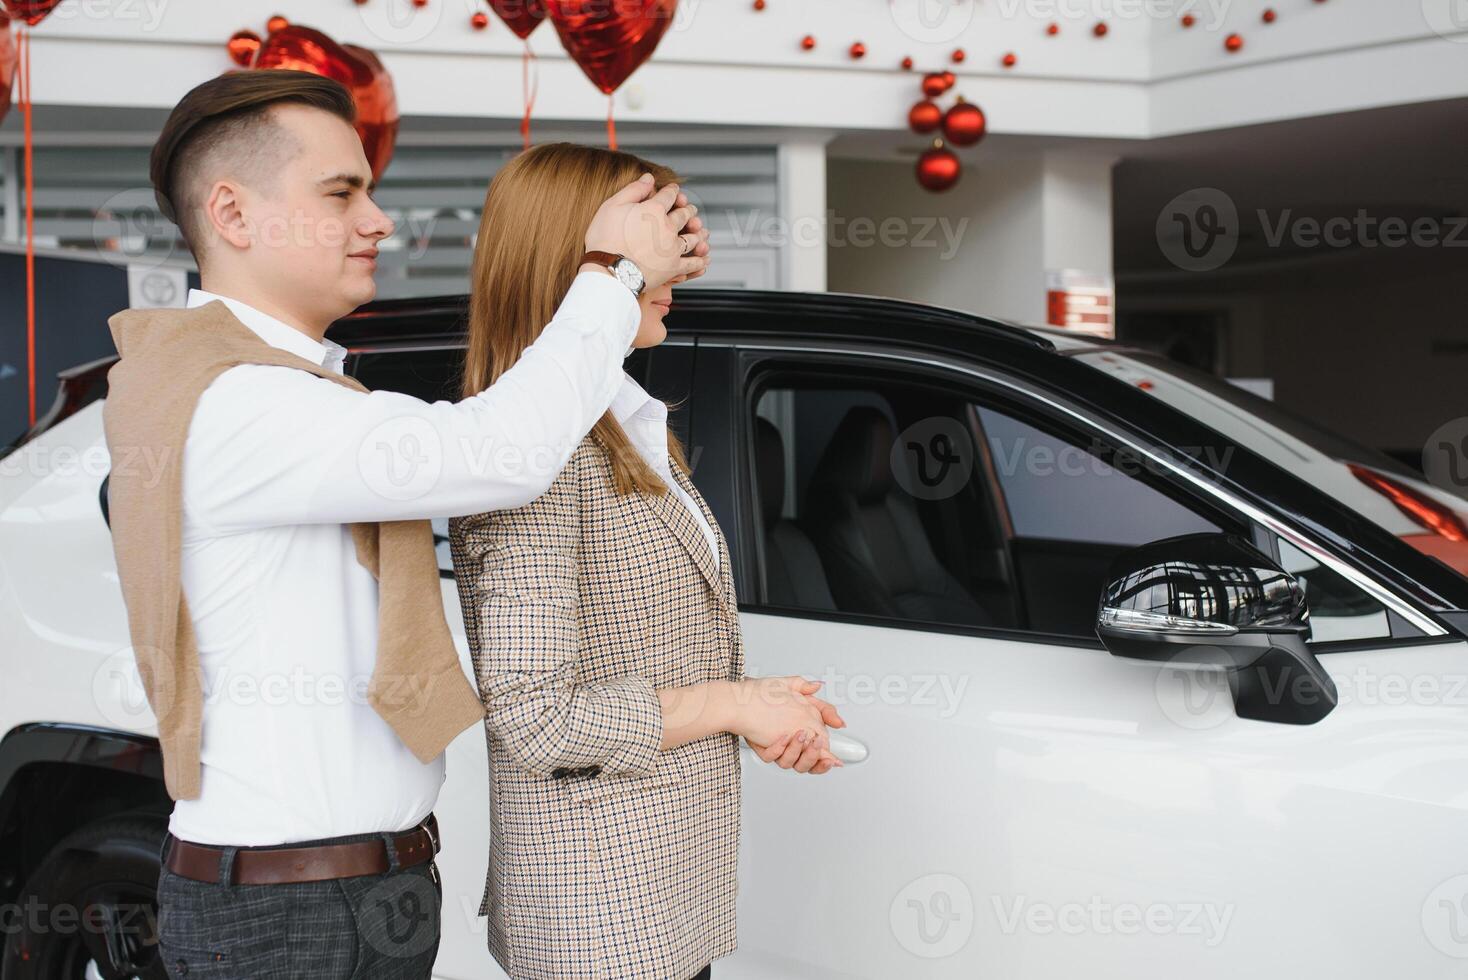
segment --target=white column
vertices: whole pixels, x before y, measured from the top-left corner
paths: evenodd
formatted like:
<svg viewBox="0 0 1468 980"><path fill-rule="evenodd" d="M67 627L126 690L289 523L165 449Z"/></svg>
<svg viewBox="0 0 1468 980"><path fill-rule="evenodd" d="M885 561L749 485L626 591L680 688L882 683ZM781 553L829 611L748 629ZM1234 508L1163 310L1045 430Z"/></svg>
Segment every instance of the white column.
<svg viewBox="0 0 1468 980"><path fill-rule="evenodd" d="M826 145L831 138L828 134L811 134L781 140L777 150L777 180L778 211L782 226L790 231L781 247L779 285L782 289L804 291L825 291L827 287L827 176Z"/></svg>

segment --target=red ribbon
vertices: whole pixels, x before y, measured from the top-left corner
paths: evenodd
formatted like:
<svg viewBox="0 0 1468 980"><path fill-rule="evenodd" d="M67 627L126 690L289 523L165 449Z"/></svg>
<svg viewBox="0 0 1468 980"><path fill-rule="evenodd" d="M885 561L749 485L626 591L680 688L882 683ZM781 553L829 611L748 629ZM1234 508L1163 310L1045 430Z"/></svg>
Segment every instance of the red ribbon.
<svg viewBox="0 0 1468 980"><path fill-rule="evenodd" d="M526 37L524 41L524 51L522 57L522 87L525 104L524 112L520 127L524 149L528 150L531 144L530 137L530 127L531 115L538 88L538 65L534 86L531 80L531 62L537 59Z"/></svg>
<svg viewBox="0 0 1468 980"><path fill-rule="evenodd" d="M615 124L613 113L615 94L608 94L608 112L607 121L608 145L610 150L616 151L618 148Z"/></svg>

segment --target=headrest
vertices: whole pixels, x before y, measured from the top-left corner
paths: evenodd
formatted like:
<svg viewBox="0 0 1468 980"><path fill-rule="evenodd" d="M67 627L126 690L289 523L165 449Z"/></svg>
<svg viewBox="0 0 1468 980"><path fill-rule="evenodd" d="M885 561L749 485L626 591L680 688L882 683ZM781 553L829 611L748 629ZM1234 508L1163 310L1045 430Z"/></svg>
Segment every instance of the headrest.
<svg viewBox="0 0 1468 980"><path fill-rule="evenodd" d="M762 519L766 529L780 519L782 513L785 488L785 463L783 441L779 431L767 418L756 417L754 434L756 469Z"/></svg>
<svg viewBox="0 0 1468 980"><path fill-rule="evenodd" d="M838 426L817 465L812 483L824 487L835 487L853 494L860 503L873 503L882 500L891 488L893 477L890 459L894 436L891 424L884 412L869 406L860 406L850 410Z"/></svg>

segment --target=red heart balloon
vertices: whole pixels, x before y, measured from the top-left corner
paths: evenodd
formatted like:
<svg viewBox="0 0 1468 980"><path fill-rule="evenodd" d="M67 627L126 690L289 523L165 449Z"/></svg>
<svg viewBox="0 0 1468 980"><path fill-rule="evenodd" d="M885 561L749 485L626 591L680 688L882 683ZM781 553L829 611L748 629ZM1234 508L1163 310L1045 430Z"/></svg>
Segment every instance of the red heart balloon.
<svg viewBox="0 0 1468 980"><path fill-rule="evenodd" d="M358 115L356 127L375 180L379 180L392 158L399 121L395 90L390 76L374 53L359 47L339 44L320 31L291 24L271 34L262 45L255 63L256 69L289 69L307 71L339 81L352 92Z"/></svg>
<svg viewBox="0 0 1468 980"><path fill-rule="evenodd" d="M649 58L669 26L676 11L677 0L547 0L548 12L565 48L594 84L609 96L641 65Z"/></svg>
<svg viewBox="0 0 1468 980"><path fill-rule="evenodd" d="M23 20L31 27L37 26L62 0L0 0L8 14L15 19Z"/></svg>
<svg viewBox="0 0 1468 980"><path fill-rule="evenodd" d="M523 40L543 21L547 14L544 0L487 0L490 6L501 20L518 36Z"/></svg>
<svg viewBox="0 0 1468 980"><path fill-rule="evenodd" d="M17 53L11 29L10 18L0 10L0 123L4 120L10 108L12 87L17 61Z"/></svg>

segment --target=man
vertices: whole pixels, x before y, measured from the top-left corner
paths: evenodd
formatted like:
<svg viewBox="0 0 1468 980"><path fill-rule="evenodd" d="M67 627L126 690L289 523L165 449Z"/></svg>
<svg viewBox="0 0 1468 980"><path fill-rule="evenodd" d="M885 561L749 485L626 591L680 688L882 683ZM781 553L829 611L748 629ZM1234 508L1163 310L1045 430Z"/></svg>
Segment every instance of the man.
<svg viewBox="0 0 1468 980"><path fill-rule="evenodd" d="M437 947L441 903L432 808L444 777L443 748L483 715L477 696L459 665L443 614L428 518L521 506L547 489L567 456L611 403L640 318L637 290L706 269L707 233L675 186L653 194L651 178L627 186L600 208L585 236L589 258L544 334L493 387L455 405L366 390L341 374L345 350L324 338L328 325L373 297L377 246L394 228L376 204L349 93L336 82L296 71L229 73L194 88L172 112L153 151L151 177L163 213L176 221L199 265L201 282L184 311L125 311L109 321L122 360L112 369L104 422L114 465L109 491L115 548L138 668L158 722L172 812L159 887L161 956L170 976L428 977ZM124 462L139 457L163 461L161 478Z"/></svg>

